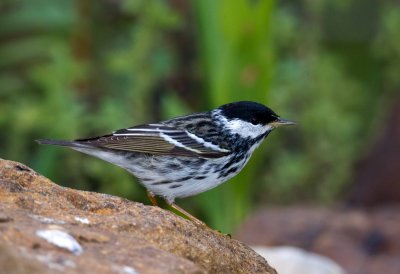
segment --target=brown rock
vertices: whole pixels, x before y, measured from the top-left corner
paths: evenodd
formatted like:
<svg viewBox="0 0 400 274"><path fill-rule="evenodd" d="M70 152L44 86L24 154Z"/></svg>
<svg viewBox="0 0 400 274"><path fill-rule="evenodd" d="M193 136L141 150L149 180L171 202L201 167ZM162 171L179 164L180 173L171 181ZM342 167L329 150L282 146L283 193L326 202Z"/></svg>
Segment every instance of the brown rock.
<svg viewBox="0 0 400 274"><path fill-rule="evenodd" d="M103 194L75 190L59 186L22 164L0 159L0 259L0 269L6 273L157 273L277 273L263 258L245 245L210 229L196 226L190 222L170 212L157 207L147 206L124 199ZM63 234L68 233L74 239L48 237L43 237L43 231Z"/></svg>
<svg viewBox="0 0 400 274"><path fill-rule="evenodd" d="M340 265L350 274L399 273L400 265L400 205L393 205L384 207L367 210L345 208L341 209L322 209L300 206L284 208L267 209L259 212L247 220L237 235L238 239L250 245L281 246L294 246L329 257Z"/></svg>

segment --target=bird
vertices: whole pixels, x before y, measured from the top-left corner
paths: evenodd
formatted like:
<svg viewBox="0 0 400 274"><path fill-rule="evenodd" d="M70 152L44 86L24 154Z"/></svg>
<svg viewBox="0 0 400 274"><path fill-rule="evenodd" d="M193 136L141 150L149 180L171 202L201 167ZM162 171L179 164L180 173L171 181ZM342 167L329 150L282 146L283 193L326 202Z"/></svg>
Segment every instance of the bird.
<svg viewBox="0 0 400 274"><path fill-rule="evenodd" d="M209 111L186 115L159 122L144 124L118 130L106 135L69 141L44 139L36 140L40 144L64 146L101 159L123 168L135 176L141 184L146 188L148 197L153 205L158 206L156 196L164 199L167 204L197 224L206 225L176 204L174 199L193 196L216 187L230 179L239 173L247 163L255 150L275 128L295 124L294 122L282 118L268 107L260 103L249 101L239 101L226 104Z"/></svg>

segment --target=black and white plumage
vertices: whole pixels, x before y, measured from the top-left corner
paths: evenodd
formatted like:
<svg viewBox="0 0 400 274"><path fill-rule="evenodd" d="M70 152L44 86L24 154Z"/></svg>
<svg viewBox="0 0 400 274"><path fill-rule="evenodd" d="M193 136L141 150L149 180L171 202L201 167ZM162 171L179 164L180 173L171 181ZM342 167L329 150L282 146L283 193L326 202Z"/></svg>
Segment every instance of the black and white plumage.
<svg viewBox="0 0 400 274"><path fill-rule="evenodd" d="M171 205L176 198L192 196L215 187L226 181L239 173L248 161L253 152L273 129L281 125L289 125L294 123L283 119L266 106L254 102L242 101L224 105L211 111L184 116L157 123L146 124L118 130L109 135L72 141L38 140L39 143L44 144L67 146L73 149L99 158L124 168L137 177L150 194L162 197Z"/></svg>

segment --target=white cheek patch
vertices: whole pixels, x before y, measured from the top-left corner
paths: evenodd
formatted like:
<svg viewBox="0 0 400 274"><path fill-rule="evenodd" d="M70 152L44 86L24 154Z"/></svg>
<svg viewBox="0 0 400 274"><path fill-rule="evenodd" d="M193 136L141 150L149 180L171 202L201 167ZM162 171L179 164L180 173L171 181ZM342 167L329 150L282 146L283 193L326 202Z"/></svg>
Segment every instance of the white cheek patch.
<svg viewBox="0 0 400 274"><path fill-rule="evenodd" d="M232 134L237 134L243 138L255 138L259 136L272 129L272 127L268 125L254 125L251 123L243 121L238 119L234 119L229 121L226 118L224 122L226 128L230 130Z"/></svg>

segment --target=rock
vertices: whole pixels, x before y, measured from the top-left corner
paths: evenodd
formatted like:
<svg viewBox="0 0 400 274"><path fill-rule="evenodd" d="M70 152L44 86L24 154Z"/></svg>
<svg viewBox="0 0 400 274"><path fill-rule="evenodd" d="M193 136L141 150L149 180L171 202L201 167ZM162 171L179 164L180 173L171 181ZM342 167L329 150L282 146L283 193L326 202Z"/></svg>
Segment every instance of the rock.
<svg viewBox="0 0 400 274"><path fill-rule="evenodd" d="M21 251L12 250L12 248L4 245L0 243L0 265L1 273L14 274L51 274L50 270L45 268L45 266L41 266L39 262L28 259L23 256L19 255L18 252L24 253L25 251L23 247Z"/></svg>
<svg viewBox="0 0 400 274"><path fill-rule="evenodd" d="M137 273L277 273L261 256L242 243L205 227L199 227L175 214L157 207L147 206L121 198L103 194L75 190L59 186L22 164L0 159L0 269L6 273Z"/></svg>
<svg viewBox="0 0 400 274"><path fill-rule="evenodd" d="M327 256L343 267L346 272L352 274L399 273L400 265L400 205L395 205L366 210L356 209L326 209L305 207L299 205L286 208L265 209L250 217L244 224L236 236L240 240L250 245L279 246L285 245L299 247L308 251Z"/></svg>
<svg viewBox="0 0 400 274"><path fill-rule="evenodd" d="M314 253L308 252L302 249L288 246L274 247L257 246L252 248L265 258L267 258L276 268L279 274L345 274L345 271L340 266L330 259L328 258Z"/></svg>

